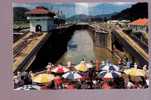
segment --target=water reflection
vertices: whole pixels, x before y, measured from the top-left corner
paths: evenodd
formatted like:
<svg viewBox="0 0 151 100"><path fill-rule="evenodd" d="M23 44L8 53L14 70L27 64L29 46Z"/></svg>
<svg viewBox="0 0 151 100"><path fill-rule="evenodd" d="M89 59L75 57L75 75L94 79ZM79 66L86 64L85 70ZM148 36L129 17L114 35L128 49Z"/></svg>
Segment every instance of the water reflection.
<svg viewBox="0 0 151 100"><path fill-rule="evenodd" d="M107 49L103 48L98 48L94 47L94 44L92 39L90 35L89 36L89 31L87 30L79 30L75 31L73 36L71 40L68 42L67 51L61 58L57 63L66 64L68 60L73 61L71 62L75 64L79 63L82 58L84 58L89 61L92 60L96 59L96 58L100 60L111 59L112 61L112 54Z"/></svg>

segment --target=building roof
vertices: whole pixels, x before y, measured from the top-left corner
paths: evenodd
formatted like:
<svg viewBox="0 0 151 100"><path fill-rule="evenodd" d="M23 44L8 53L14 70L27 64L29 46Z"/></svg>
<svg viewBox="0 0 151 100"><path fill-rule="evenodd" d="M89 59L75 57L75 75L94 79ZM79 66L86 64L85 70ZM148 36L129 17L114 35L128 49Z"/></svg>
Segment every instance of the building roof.
<svg viewBox="0 0 151 100"><path fill-rule="evenodd" d="M128 24L133 25L140 25L144 26L148 25L149 21L150 20L145 18L141 19L142 18L138 19Z"/></svg>
<svg viewBox="0 0 151 100"><path fill-rule="evenodd" d="M55 16L55 13L50 11L46 8L41 6L39 6L35 8L27 12L26 11L26 15L42 15Z"/></svg>

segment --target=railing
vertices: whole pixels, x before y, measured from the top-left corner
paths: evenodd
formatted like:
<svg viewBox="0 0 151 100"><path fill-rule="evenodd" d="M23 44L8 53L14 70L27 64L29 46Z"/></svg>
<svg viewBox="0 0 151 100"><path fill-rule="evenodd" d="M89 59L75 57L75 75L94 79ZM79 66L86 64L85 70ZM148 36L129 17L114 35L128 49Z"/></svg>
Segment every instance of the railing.
<svg viewBox="0 0 151 100"><path fill-rule="evenodd" d="M136 37L137 36L132 35L128 35L136 42L147 52L148 52L148 45L144 42Z"/></svg>

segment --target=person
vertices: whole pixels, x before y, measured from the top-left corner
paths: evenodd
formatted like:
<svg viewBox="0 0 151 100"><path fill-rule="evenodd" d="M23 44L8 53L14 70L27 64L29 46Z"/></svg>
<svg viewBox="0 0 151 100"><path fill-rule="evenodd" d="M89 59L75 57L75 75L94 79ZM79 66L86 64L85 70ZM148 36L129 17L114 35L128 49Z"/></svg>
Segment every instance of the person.
<svg viewBox="0 0 151 100"><path fill-rule="evenodd" d="M24 86L25 84L27 89L28 88L30 84L31 85L32 84L32 80L30 74L29 76L29 72L25 71L21 73L21 80L25 81L24 82Z"/></svg>
<svg viewBox="0 0 151 100"><path fill-rule="evenodd" d="M127 88L130 89L135 88L135 85L134 84L130 79L127 83Z"/></svg>
<svg viewBox="0 0 151 100"><path fill-rule="evenodd" d="M14 75L13 78L14 85L14 89L20 86L17 85L19 85L19 81L17 75Z"/></svg>
<svg viewBox="0 0 151 100"><path fill-rule="evenodd" d="M111 89L112 88L111 85L112 85L111 82L103 82L101 86L102 89Z"/></svg>
<svg viewBox="0 0 151 100"><path fill-rule="evenodd" d="M119 58L118 61L118 65L121 65L122 61L121 63L121 58Z"/></svg>
<svg viewBox="0 0 151 100"><path fill-rule="evenodd" d="M93 64L91 62L90 60L90 62L86 63L87 68L93 68Z"/></svg>
<svg viewBox="0 0 151 100"><path fill-rule="evenodd" d="M100 62L97 58L96 60L96 70L98 73L99 69Z"/></svg>
<svg viewBox="0 0 151 100"><path fill-rule="evenodd" d="M29 71L30 78L34 77L34 73L31 71Z"/></svg>
<svg viewBox="0 0 151 100"><path fill-rule="evenodd" d="M85 58L83 58L80 62L80 64L85 64L86 60L85 62Z"/></svg>
<svg viewBox="0 0 151 100"><path fill-rule="evenodd" d="M55 84L55 88L57 89L61 89L62 87L62 80L60 76L56 76L54 80Z"/></svg>
<svg viewBox="0 0 151 100"><path fill-rule="evenodd" d="M130 68L131 66L131 61L127 61L127 68Z"/></svg>
<svg viewBox="0 0 151 100"><path fill-rule="evenodd" d="M144 65L143 68L144 71L147 72L147 65Z"/></svg>
<svg viewBox="0 0 151 100"><path fill-rule="evenodd" d="M49 84L48 87L50 89L55 89L55 83L53 79Z"/></svg>
<svg viewBox="0 0 151 100"><path fill-rule="evenodd" d="M105 65L105 61L102 61L101 64L103 67Z"/></svg>
<svg viewBox="0 0 151 100"><path fill-rule="evenodd" d="M67 62L67 67L71 68L70 67L72 66L72 62L70 61Z"/></svg>
<svg viewBox="0 0 151 100"><path fill-rule="evenodd" d="M137 68L138 66L135 62L134 64L134 68Z"/></svg>
<svg viewBox="0 0 151 100"><path fill-rule="evenodd" d="M52 64L51 65L50 61L46 67L48 75L49 74L51 73Z"/></svg>
<svg viewBox="0 0 151 100"><path fill-rule="evenodd" d="M65 88L70 89L75 89L75 85L71 83L68 83L67 87Z"/></svg>

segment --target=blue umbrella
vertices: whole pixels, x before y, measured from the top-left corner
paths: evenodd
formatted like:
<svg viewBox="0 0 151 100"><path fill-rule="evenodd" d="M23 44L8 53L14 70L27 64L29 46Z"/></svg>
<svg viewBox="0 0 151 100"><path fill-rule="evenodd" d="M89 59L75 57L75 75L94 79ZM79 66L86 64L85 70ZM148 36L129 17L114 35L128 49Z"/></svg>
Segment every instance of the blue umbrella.
<svg viewBox="0 0 151 100"><path fill-rule="evenodd" d="M111 71L111 70L115 71L119 71L119 67L113 64L104 64L106 65L101 65L100 68L102 70L104 70L109 71L107 70Z"/></svg>
<svg viewBox="0 0 151 100"><path fill-rule="evenodd" d="M104 79L105 78L109 79L107 78L111 79L116 78L122 75L121 74L121 73L117 71L112 71L114 70L110 71L101 71L98 75L98 77Z"/></svg>
<svg viewBox="0 0 151 100"><path fill-rule="evenodd" d="M64 78L72 80L82 78L82 76L76 72L73 71L69 72L68 72L61 76Z"/></svg>

